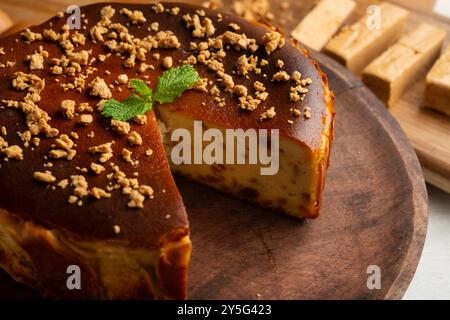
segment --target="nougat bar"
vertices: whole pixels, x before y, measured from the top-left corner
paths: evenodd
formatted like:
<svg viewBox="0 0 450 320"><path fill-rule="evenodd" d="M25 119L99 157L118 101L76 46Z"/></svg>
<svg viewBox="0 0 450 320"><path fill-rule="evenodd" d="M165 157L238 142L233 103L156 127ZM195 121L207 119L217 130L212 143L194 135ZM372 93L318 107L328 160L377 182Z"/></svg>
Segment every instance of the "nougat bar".
<svg viewBox="0 0 450 320"><path fill-rule="evenodd" d="M317 51L321 51L326 44L353 11L356 5L353 0L322 0L317 5L297 26L291 34L295 38L307 46Z"/></svg>
<svg viewBox="0 0 450 320"><path fill-rule="evenodd" d="M387 3L382 3L379 7L379 20L377 20L376 11L367 14L351 26L345 27L334 37L330 41L326 46L324 50L328 54L344 65L356 74L360 74L364 68L374 59L399 39L403 31L404 25L410 12L397 6Z"/></svg>
<svg viewBox="0 0 450 320"><path fill-rule="evenodd" d="M371 63L363 72L363 82L388 106L392 106L409 86L414 83L423 71L427 69L438 56L443 42L446 35L445 31L428 24L422 23L411 32L402 37L398 42L391 47L383 54Z"/></svg>

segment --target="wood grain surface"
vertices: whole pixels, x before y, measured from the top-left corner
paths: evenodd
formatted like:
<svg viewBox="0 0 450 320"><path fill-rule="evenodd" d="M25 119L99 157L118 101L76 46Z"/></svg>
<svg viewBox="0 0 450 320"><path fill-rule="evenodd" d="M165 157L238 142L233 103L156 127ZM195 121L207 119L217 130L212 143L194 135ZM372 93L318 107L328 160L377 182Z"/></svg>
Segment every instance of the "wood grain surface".
<svg viewBox="0 0 450 320"><path fill-rule="evenodd" d="M320 62L329 79L336 96L336 129L321 215L317 220L300 222L237 200L208 188L181 179L177 181L191 221L193 247L189 293L190 299L400 299L412 278L421 254L427 227L427 196L421 169L414 150L401 128L377 98L356 78L347 70L322 54L313 54ZM0 298L38 298L34 292L16 283L3 273L0 277ZM367 268L373 264L381 268L381 290L369 290L367 286ZM49 15L60 4L53 1L43 1L35 5L31 6L43 7ZM6 10L24 1L1 0L0 7Z"/></svg>

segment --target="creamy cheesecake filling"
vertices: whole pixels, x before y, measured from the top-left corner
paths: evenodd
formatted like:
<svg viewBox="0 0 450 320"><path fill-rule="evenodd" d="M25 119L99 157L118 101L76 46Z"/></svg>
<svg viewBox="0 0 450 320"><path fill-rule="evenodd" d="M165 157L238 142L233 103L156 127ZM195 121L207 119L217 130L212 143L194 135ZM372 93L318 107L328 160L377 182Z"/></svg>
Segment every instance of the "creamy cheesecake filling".
<svg viewBox="0 0 450 320"><path fill-rule="evenodd" d="M36 262L36 258L29 256L37 252L28 252L27 247L44 246L51 249L52 253L60 257L63 262L58 266L62 276L66 278L70 276L66 271L67 266L81 264L81 277L91 277L101 284L97 289L96 295L88 298L113 299L121 299L132 298L137 287L145 297L159 299L178 298L170 292L172 278L165 276L165 269L169 268L176 274L185 274L188 267L191 245L189 236L185 236L176 242L169 242L158 248L138 249L127 246L127 244L116 241L97 241L91 242L77 241L56 230L50 230L32 223L23 221L5 210L0 209L0 265L17 281L44 291L49 287L65 288L66 283L44 283L45 279L36 278L47 271L47 267L54 268L43 263L48 250L43 250L37 254L44 255ZM39 273L34 271L40 269Z"/></svg>

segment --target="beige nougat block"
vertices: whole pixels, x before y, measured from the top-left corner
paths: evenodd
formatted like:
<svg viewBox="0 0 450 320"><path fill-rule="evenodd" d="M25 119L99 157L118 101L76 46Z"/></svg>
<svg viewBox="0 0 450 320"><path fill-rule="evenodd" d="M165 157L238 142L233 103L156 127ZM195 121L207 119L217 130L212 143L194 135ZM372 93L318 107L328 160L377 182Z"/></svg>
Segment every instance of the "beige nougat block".
<svg viewBox="0 0 450 320"><path fill-rule="evenodd" d="M399 39L403 31L404 25L409 14L408 11L397 6L387 3L383 3L378 7L380 11L370 11L356 23L350 26L345 27L334 37L329 42L324 49L326 53L330 55L343 64L356 74L360 74L365 67L385 50ZM379 28L375 26L376 21L380 21Z"/></svg>
<svg viewBox="0 0 450 320"><path fill-rule="evenodd" d="M422 23L411 32L403 37L383 54L371 63L363 72L363 81L386 105L392 106L406 89L417 80L421 73L429 67L438 56L443 42L446 36L446 32L438 28L428 24Z"/></svg>
<svg viewBox="0 0 450 320"><path fill-rule="evenodd" d="M296 39L311 48L317 51L321 51L325 45L334 34L353 11L356 5L353 0L322 0L317 5L297 26L292 32L291 35Z"/></svg>
<svg viewBox="0 0 450 320"><path fill-rule="evenodd" d="M426 77L426 86L424 106L425 106L436 110L450 116L450 44L441 57L440 57Z"/></svg>

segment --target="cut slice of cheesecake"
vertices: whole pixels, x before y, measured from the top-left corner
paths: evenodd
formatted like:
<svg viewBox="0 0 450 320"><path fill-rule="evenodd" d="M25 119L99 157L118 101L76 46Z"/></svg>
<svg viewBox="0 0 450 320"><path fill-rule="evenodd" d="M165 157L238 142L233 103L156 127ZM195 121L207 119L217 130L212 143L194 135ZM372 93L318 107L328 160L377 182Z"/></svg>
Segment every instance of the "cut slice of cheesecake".
<svg viewBox="0 0 450 320"><path fill-rule="evenodd" d="M306 116L308 107L303 108L303 114L293 104L289 105L289 98L282 96L283 92L277 93L278 83L267 82L263 84L267 87L268 98L266 102L268 106L275 106L276 116L268 122L261 122L257 112L247 116L246 122L239 120L240 110L230 101L214 113L208 113L206 108L214 108L204 95L194 92L186 93L186 98L196 102L187 104L181 99L168 106L160 106L157 111L161 132L172 171L187 178L215 188L219 190L298 218L316 218L319 213L326 170L328 166L329 152L333 123L332 96L325 85L310 88L310 96L304 101L304 105L327 106L322 110L316 109ZM221 152L224 157L215 163L204 161L197 163L193 162L196 151L192 142L192 159L189 164L170 161L177 156L173 150L181 141L173 134L181 128L186 129L192 138L199 138L195 128L197 119L202 119L201 124L205 132L209 129L219 130L218 139L225 141ZM254 134L247 129L269 129L279 128L278 157L276 164L249 163L249 154L260 152L260 150L249 150L251 136L255 140L259 138L258 131ZM312 61L306 58L303 62L292 60L292 64L285 67L292 72L302 63L301 71L315 82L322 83L321 75ZM238 164L235 157L228 165L225 157L231 140L235 154L245 153L246 163ZM285 51L287 61L289 55L295 56L296 49L293 47ZM302 121L302 126L291 125L290 121ZM204 152L209 142L205 142L201 148ZM270 148L270 145L262 144L258 148ZM268 172L270 167L274 172L264 174L264 167ZM237 146L239 141L244 141L240 150ZM282 105L278 105L277 101L283 101ZM245 80L244 85L249 86ZM269 141L271 136L268 131Z"/></svg>
<svg viewBox="0 0 450 320"><path fill-rule="evenodd" d="M186 297L187 272L191 249L186 212L170 171L236 196L299 218L318 217L332 137L334 116L332 94L329 90L326 77L315 62L293 42L286 41L280 32L262 24L254 24L226 13L185 4L168 3L151 5L101 4L82 7L83 21L80 29L72 29L66 24L68 16L61 14L41 25L0 40L0 266L18 281L35 288L45 296L55 298L128 299L132 298L181 299ZM203 128L226 134L227 130L279 130L279 161L273 175L260 175L263 165L241 164L176 164L171 155L176 144L171 135L179 128L192 133L196 121L201 121ZM129 79L143 79L153 90L165 69L191 63L203 79L171 104L154 105L154 110L127 122L106 118L101 113L107 99L125 100L129 95ZM277 154L274 147L267 152Z"/></svg>

